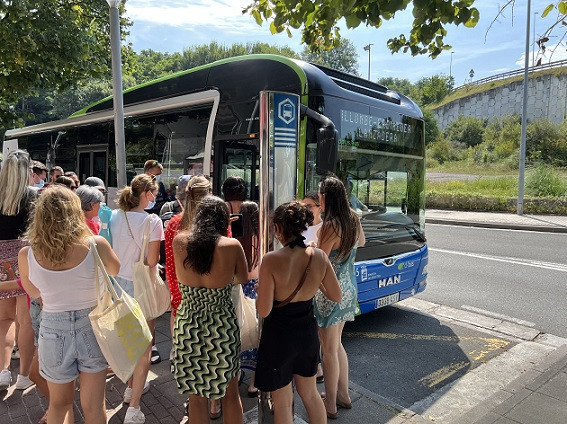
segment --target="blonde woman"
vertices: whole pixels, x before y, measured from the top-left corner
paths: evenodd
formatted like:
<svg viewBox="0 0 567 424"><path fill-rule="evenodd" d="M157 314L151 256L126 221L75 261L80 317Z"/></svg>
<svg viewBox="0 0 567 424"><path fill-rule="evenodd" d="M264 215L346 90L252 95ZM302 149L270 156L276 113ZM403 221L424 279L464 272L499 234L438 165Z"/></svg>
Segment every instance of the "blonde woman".
<svg viewBox="0 0 567 424"><path fill-rule="evenodd" d="M25 245L19 239L24 233L32 208L33 203L37 195L37 190L28 186L31 173L29 153L17 149L5 158L0 171L0 320L0 390L8 389L12 381L10 366L11 353L14 346L15 336L15 320L19 322L19 331L20 369L16 384L16 389L24 390L34 384L29 377L30 370L35 349L33 329L25 292L21 290L17 282L19 276L17 260L18 251Z"/></svg>
<svg viewBox="0 0 567 424"><path fill-rule="evenodd" d="M105 383L107 363L97 343L88 315L97 303L97 294L94 253L91 249L91 233L84 220L80 199L65 187L55 185L45 190L38 200L36 210L26 235L30 245L20 251L18 258L23 288L34 298L42 297L43 307L39 335L39 351L40 373L48 381L49 393L49 404L47 419L48 423L74 423L73 406L75 392L75 381L78 376L81 387L81 404L86 423L106 424L105 393ZM96 248L108 272L113 276L119 271L120 262L107 241L102 237L94 236Z"/></svg>
<svg viewBox="0 0 567 424"><path fill-rule="evenodd" d="M119 209L113 211L110 224L114 250L120 260L121 264L116 280L122 290L126 291L129 295L134 296L134 291L132 265L139 259L141 251L146 221L150 220L149 240L145 262L149 267L156 267L159 261L160 251L160 242L164 239L163 226L160 218L154 214L149 214L144 210L151 209L154 205L158 190L158 186L153 175L142 174L133 178L131 184L120 191L118 201ZM124 419L125 424L145 423L145 417L140 408L141 395L149 390L149 384L146 380L149 369L151 345L147 351L140 359L124 393L124 402L130 404ZM151 319L148 323L152 331L156 321Z"/></svg>

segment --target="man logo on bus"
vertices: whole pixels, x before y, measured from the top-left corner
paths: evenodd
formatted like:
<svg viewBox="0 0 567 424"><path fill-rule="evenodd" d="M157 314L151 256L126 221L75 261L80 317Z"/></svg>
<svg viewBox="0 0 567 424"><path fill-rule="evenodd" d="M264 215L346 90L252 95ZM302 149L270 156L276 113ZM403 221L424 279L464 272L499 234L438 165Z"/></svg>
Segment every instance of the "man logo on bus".
<svg viewBox="0 0 567 424"><path fill-rule="evenodd" d="M295 118L295 106L291 100L288 98L278 103L278 116L281 120L287 124L290 124Z"/></svg>

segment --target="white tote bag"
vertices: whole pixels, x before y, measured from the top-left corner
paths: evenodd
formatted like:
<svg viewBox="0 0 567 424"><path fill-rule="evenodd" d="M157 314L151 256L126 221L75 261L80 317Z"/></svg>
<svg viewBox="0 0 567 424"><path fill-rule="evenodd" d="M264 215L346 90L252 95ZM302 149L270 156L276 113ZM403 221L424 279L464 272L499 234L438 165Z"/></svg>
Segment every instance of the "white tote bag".
<svg viewBox="0 0 567 424"><path fill-rule="evenodd" d="M257 313L255 300L244 295L241 283L240 284L236 286L239 290L239 298L236 302L233 298L235 306L238 324L240 328L241 344L241 351L249 350L254 348L258 348L259 344L259 331Z"/></svg>
<svg viewBox="0 0 567 424"><path fill-rule="evenodd" d="M118 378L124 382L130 378L140 358L151 344L152 336L145 318L136 300L123 291L119 297L97 251L95 242L91 237L90 241L95 261L96 281L98 305L88 314L97 341L106 360Z"/></svg>
<svg viewBox="0 0 567 424"><path fill-rule="evenodd" d="M169 289L160 276L156 267L150 267L144 263L149 240L150 219L146 218L145 223L145 227L140 256L139 260L132 265L132 271L134 287L134 296L141 308L147 320L151 320L160 316L170 308L171 302Z"/></svg>

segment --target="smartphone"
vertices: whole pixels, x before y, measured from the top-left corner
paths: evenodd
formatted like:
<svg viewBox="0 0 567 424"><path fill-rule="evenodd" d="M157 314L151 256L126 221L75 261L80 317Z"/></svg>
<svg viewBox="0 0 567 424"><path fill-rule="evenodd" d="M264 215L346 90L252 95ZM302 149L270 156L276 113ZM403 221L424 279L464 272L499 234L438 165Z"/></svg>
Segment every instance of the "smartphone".
<svg viewBox="0 0 567 424"><path fill-rule="evenodd" d="M231 222L231 227L232 237L235 238L243 237L243 221L242 214L231 214L230 217L235 218L233 217L239 218Z"/></svg>

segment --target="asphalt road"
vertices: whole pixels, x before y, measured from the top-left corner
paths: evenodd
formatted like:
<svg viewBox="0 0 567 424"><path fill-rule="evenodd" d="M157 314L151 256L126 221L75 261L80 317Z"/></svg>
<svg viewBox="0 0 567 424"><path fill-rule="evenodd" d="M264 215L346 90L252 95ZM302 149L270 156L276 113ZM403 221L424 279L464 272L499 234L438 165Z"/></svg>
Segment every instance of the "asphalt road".
<svg viewBox="0 0 567 424"><path fill-rule="evenodd" d="M565 323L565 312L567 308L567 237L563 234L523 231L486 229L429 224L426 228L429 249L428 288L418 297L432 302L475 311L481 310L510 317L544 332L567 338L567 327Z"/></svg>

